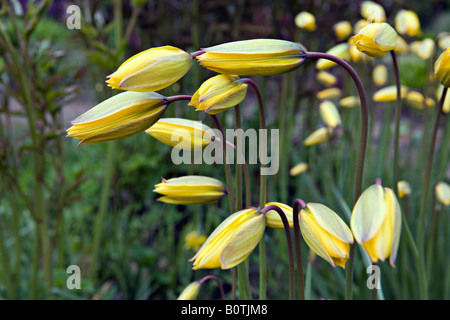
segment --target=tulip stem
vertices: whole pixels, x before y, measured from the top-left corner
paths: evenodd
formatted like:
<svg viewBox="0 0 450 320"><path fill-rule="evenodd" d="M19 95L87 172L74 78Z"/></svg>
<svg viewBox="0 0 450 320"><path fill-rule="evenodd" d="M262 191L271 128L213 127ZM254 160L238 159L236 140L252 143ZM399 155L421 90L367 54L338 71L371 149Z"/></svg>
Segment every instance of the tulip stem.
<svg viewBox="0 0 450 320"><path fill-rule="evenodd" d="M361 194L362 190L365 157L367 146L369 118L367 99L364 87L360 78L352 66L342 59L330 54L318 52L306 52L306 58L320 59L320 58L332 61L338 64L346 70L352 78L356 86L360 98L361 116L361 123L360 142L356 167L355 178L354 203L355 203ZM353 269L355 252L354 245L350 245L350 250L349 257L346 269L346 299L352 299Z"/></svg>
<svg viewBox="0 0 450 320"><path fill-rule="evenodd" d="M281 208L276 205L268 205L261 210L261 214L265 214L271 210L275 210L279 215L282 220L285 231L288 249L289 261L289 299L294 301L295 297L295 288L294 281L295 277L294 258L294 253L292 240L289 222L285 214Z"/></svg>
<svg viewBox="0 0 450 320"><path fill-rule="evenodd" d="M296 254L297 270L297 277L299 297L300 301L305 299L305 292L304 275L302 258L301 243L300 233L299 218L299 213L302 208L306 207L306 203L301 199L295 199L293 207L293 219L294 237Z"/></svg>
<svg viewBox="0 0 450 320"><path fill-rule="evenodd" d="M209 275L204 277L198 281L201 285L202 284L208 280L214 280L218 284L221 296L224 301L225 299L225 295L222 283L220 280L220 279L213 275Z"/></svg>
<svg viewBox="0 0 450 320"><path fill-rule="evenodd" d="M393 176L392 187L398 195L398 191L397 185L399 170L399 145L400 125L401 107L402 109L401 96L401 88L400 77L397 59L395 51L391 49L390 53L392 58L395 77L397 93L396 101L395 120L394 148L394 155Z"/></svg>
<svg viewBox="0 0 450 320"><path fill-rule="evenodd" d="M267 274L265 242L265 238L262 236L259 246L259 255L260 259L259 263L260 271L260 284L259 282L260 297L261 301L266 299L266 278ZM258 86L251 78L246 78L241 81L251 86L257 96L259 113L260 123L260 130L266 130L266 125L264 107L263 99L260 91ZM261 162L260 173L260 183L259 208L261 211L264 207L266 202L266 175L262 172L265 165ZM264 144L260 143L261 150L259 150L259 154L266 155L267 153L267 148Z"/></svg>
<svg viewBox="0 0 450 320"><path fill-rule="evenodd" d="M424 174L424 186L422 195L422 199L419 223L419 230L418 234L419 250L420 259L418 268L419 274L419 279L421 298L426 300L428 297L426 279L426 274L424 256L424 232L427 203L428 196L430 185L432 167L437 135L440 119L443 109L444 102L448 87L445 87L443 90L438 109L436 111L436 116L432 136L430 147L428 154L428 158L426 170Z"/></svg>

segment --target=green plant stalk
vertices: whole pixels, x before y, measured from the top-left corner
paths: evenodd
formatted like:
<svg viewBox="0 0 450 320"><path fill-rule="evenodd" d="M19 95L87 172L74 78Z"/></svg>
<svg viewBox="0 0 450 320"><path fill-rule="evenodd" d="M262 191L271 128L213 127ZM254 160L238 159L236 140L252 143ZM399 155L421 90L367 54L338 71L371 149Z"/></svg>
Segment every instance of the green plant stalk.
<svg viewBox="0 0 450 320"><path fill-rule="evenodd" d="M355 172L354 204L361 194L362 190L364 167L367 145L369 121L369 117L366 94L360 78L354 69L344 60L330 54L318 52L306 52L306 58L318 59L323 58L335 62L345 69L352 78L356 86L360 98L361 116L361 124L360 141ZM350 245L350 251L346 269L346 291L345 296L347 300L352 299L354 256L355 252L354 245Z"/></svg>
<svg viewBox="0 0 450 320"><path fill-rule="evenodd" d="M397 185L399 173L399 148L400 126L400 121L402 105L400 76L398 64L396 54L394 50L390 51L392 59L395 77L395 80L397 92L396 102L395 117L395 123L394 146L394 153L392 183L392 187L398 196L398 190Z"/></svg>
<svg viewBox="0 0 450 320"><path fill-rule="evenodd" d="M303 263L301 245L301 241L299 221L299 215L302 208L306 206L305 202L300 199L295 199L293 207L293 219L294 237L295 249L296 253L297 275L297 280L299 299L301 300L305 300L305 287L304 278Z"/></svg>
<svg viewBox="0 0 450 320"><path fill-rule="evenodd" d="M266 300L267 269L266 250L265 237L263 236L259 244L259 263L260 273L259 292L259 296L260 300ZM261 93L256 83L252 79L246 78L241 81L251 86L255 93L258 101L258 105L260 126L259 130L265 130L266 128L264 105ZM260 174L260 184L259 205L259 209L262 210L266 204L267 180L266 175L261 174L262 170L265 166L265 164L261 163ZM265 145L261 145L261 150L259 150L260 154L267 155L267 150Z"/></svg>
<svg viewBox="0 0 450 320"><path fill-rule="evenodd" d="M8 297L8 299L15 299L15 293L13 281L9 264L9 256L5 246L5 238L3 232L3 223L1 227L0 225L0 257L2 266L4 283L6 288L6 292Z"/></svg>
<svg viewBox="0 0 450 320"><path fill-rule="evenodd" d="M289 264L289 299L294 301L295 297L295 269L294 252L291 233L290 226L285 214L281 208L275 205L268 205L261 210L261 214L265 214L271 210L275 210L279 215L282 220L285 232L288 250Z"/></svg>
<svg viewBox="0 0 450 320"><path fill-rule="evenodd" d="M441 115L446 94L448 88L444 87L437 111L436 114L430 146L428 154L427 165L424 175L423 189L421 203L421 209L419 218L418 245L420 259L418 268L419 272L420 298L425 300L428 299L428 294L426 273L425 264L425 254L424 250L425 242L425 238L424 234L425 232L426 214L428 195L430 187L431 175L434 153L436 145L437 134Z"/></svg>

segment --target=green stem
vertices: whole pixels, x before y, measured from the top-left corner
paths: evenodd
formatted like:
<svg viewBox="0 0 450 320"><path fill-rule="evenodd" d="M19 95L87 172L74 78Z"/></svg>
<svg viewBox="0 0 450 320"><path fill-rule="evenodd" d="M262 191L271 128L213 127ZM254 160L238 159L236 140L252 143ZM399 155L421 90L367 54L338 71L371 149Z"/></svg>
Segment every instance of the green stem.
<svg viewBox="0 0 450 320"><path fill-rule="evenodd" d="M299 219L300 210L306 206L305 202L299 198L294 201L293 212L293 219L294 237L296 254L297 270L297 276L299 299L304 301L305 297L305 292L304 275L302 257L300 232Z"/></svg>
<svg viewBox="0 0 450 320"><path fill-rule="evenodd" d="M426 215L428 199L428 195L430 187L431 174L433 162L433 159L436 143L437 134L444 101L448 88L444 88L439 104L439 106L436 111L436 116L428 156L427 165L424 176L422 199L419 221L419 230L418 234L419 250L420 260L418 268L419 270L419 280L421 299L428 299L427 284L425 265L425 254L424 249L425 243L424 230L425 232Z"/></svg>
<svg viewBox="0 0 450 320"><path fill-rule="evenodd" d="M259 286L260 294L260 300L266 300L266 294L267 270L266 252L265 237L262 237L259 246L259 253L260 281ZM266 128L264 105L261 93L256 83L251 79L247 78L242 80L243 82L249 84L254 91L257 97L259 114L260 126L260 130L265 130ZM260 186L259 205L259 209L262 210L266 203L267 182L266 175L262 174L263 169L265 166L265 164L261 163L260 174ZM267 155L267 146L260 144L259 154Z"/></svg>
<svg viewBox="0 0 450 320"><path fill-rule="evenodd" d="M400 76L399 71L395 50L390 51L393 63L397 93L395 115L395 123L394 146L394 155L393 174L392 187L398 195L397 189L397 185L399 173L399 147L400 125L400 121L401 111L402 105Z"/></svg>
<svg viewBox="0 0 450 320"><path fill-rule="evenodd" d="M306 52L306 58L321 59L319 58L327 59L336 63L345 69L352 78L356 86L360 98L361 116L361 123L360 142L355 172L354 204L361 194L362 190L364 167L367 145L369 122L369 117L366 93L365 92L364 87L360 78L354 69L344 60L330 54L318 52ZM354 256L355 252L354 245L350 245L350 251L346 269L346 299L352 299L353 274Z"/></svg>
<svg viewBox="0 0 450 320"><path fill-rule="evenodd" d="M261 210L261 214L266 214L268 211L275 210L279 215L282 220L286 236L287 245L288 249L289 263L289 299L291 300L295 299L295 267L294 252L290 227L289 223L283 210L279 207L275 205L268 205Z"/></svg>

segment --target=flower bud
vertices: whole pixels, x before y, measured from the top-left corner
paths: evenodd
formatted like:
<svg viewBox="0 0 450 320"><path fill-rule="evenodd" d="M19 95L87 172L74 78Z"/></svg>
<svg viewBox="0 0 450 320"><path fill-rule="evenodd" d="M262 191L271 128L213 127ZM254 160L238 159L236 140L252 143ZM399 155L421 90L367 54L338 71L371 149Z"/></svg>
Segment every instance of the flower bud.
<svg viewBox="0 0 450 320"><path fill-rule="evenodd" d="M334 103L328 100L324 100L326 101L321 102L319 106L320 110L320 114L323 121L328 127L335 128L341 125L342 122L341 119L339 112Z"/></svg>
<svg viewBox="0 0 450 320"><path fill-rule="evenodd" d="M394 50L397 46L397 33L388 23L383 22L381 23L373 23L369 24L360 30L358 34L357 34L350 39L353 44L361 51L372 57L381 57L385 55L387 51Z"/></svg>
<svg viewBox="0 0 450 320"><path fill-rule="evenodd" d="M298 28L304 29L308 31L314 31L316 28L316 21L314 15L308 12L302 11L295 16L295 23Z"/></svg>
<svg viewBox="0 0 450 320"><path fill-rule="evenodd" d="M119 67L117 71L107 77L108 86L117 89L127 90L141 92L157 91L167 87L180 79L188 72L191 67L193 60L192 56L188 53L180 49L170 46L165 46L148 49L133 56L127 60Z"/></svg>
<svg viewBox="0 0 450 320"><path fill-rule="evenodd" d="M333 130L327 127L322 127L311 133L304 141L304 145L307 146L317 145L329 140L333 135Z"/></svg>
<svg viewBox="0 0 450 320"><path fill-rule="evenodd" d="M395 27L398 33L401 34L411 36L409 37L420 35L421 33L421 29L420 22L416 13L412 10L408 10L400 9L395 17Z"/></svg>
<svg viewBox="0 0 450 320"><path fill-rule="evenodd" d="M284 225L282 220L278 212L274 210L269 210L265 215L266 226L267 226L271 228L284 228ZM270 205L275 205L282 209L291 228L293 227L293 208L289 206L282 203L276 202L270 202L265 204L266 207Z"/></svg>
<svg viewBox="0 0 450 320"><path fill-rule="evenodd" d="M237 76L225 74L220 74L205 81L195 93L189 103L190 106L194 106L197 111L204 111L210 114L215 114L236 106L243 101L246 95L248 85L245 83Z"/></svg>
<svg viewBox="0 0 450 320"><path fill-rule="evenodd" d="M396 101L397 97L397 88L394 84L393 86L383 87L385 88L380 89L374 93L373 98L374 101L381 102L387 102ZM401 86L400 93L403 100L406 96L408 91L407 87L403 86Z"/></svg>
<svg viewBox="0 0 450 320"><path fill-rule="evenodd" d="M450 87L450 48L448 48L439 56L434 65L434 72L436 79L438 79L444 87Z"/></svg>
<svg viewBox="0 0 450 320"><path fill-rule="evenodd" d="M435 195L437 200L446 206L450 206L450 186L448 183L444 182L438 182L435 186Z"/></svg>

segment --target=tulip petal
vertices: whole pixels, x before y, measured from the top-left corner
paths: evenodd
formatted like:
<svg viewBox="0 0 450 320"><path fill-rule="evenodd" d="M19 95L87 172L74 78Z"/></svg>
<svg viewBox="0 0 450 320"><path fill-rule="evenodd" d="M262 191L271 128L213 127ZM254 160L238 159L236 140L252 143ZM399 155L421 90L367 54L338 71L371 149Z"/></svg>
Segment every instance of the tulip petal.
<svg viewBox="0 0 450 320"><path fill-rule="evenodd" d="M373 238L379 230L387 215L388 209L384 200L384 192L382 186L375 184L366 189L359 198L356 203L352 213L350 224L355 240L359 243L365 242Z"/></svg>

